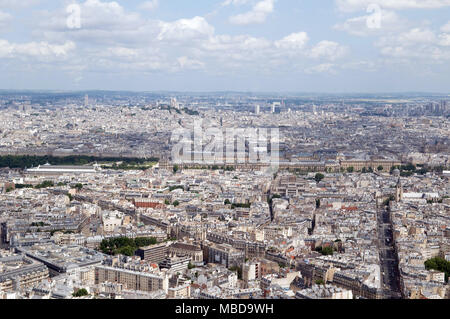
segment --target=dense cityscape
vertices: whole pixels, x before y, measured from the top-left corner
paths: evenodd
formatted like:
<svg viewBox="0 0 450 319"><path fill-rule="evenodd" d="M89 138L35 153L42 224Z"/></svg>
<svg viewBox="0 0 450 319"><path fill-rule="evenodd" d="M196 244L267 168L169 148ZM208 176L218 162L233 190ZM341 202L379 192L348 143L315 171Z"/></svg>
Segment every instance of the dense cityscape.
<svg viewBox="0 0 450 319"><path fill-rule="evenodd" d="M0 0L0 294L1 314L5 319L25 310L33 316L79 316L126 317L283 319L293 317L388 315L408 316L424 305L437 312L437 304L448 306L450 291L450 0L132 0Z"/></svg>
<svg viewBox="0 0 450 319"><path fill-rule="evenodd" d="M228 92L206 93L147 93L100 91L75 92L0 91L0 299L449 299L450 249L450 99L448 95L418 93L404 94L265 94ZM232 129L277 130L277 138L244 138L242 151L234 137L231 143L204 137L197 146L196 130L223 132ZM173 152L179 140L174 132L187 132L182 141L189 151ZM215 143L215 156L206 158L209 143ZM263 155L269 155L271 161L263 161ZM256 161L251 159L252 152L257 152Z"/></svg>

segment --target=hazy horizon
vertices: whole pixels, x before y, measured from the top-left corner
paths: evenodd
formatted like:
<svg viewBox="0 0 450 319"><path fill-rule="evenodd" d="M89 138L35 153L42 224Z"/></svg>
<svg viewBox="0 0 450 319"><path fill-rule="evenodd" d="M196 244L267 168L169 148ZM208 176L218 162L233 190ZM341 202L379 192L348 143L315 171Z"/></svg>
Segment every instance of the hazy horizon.
<svg viewBox="0 0 450 319"><path fill-rule="evenodd" d="M60 89L4 89L0 88L0 93L6 93L10 92L19 93L48 93L52 94L63 93L94 93L98 92L113 93L119 92L120 93L149 94L172 94L176 93L183 94L187 94L191 93L196 94L218 94L222 93L233 94L259 94L266 95L270 94L281 95L291 94L302 95L335 95L339 96L344 95L352 96L357 95L379 96L386 95L406 95L410 96L413 95L422 96L426 95L445 96L450 96L450 93L442 92L422 91L402 91L394 92L396 91L376 92L360 92L356 91L352 92L333 92L319 91L315 92L301 91L262 91L240 90L209 90L211 91L191 90L182 91L180 90L124 90L102 89L86 89L82 90Z"/></svg>

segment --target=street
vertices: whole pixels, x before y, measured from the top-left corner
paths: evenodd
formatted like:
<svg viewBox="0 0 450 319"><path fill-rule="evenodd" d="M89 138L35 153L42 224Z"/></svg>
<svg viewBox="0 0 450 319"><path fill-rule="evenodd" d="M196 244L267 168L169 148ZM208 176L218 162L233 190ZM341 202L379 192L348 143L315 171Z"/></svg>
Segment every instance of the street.
<svg viewBox="0 0 450 319"><path fill-rule="evenodd" d="M380 264L382 279L383 294L385 299L397 299L401 298L400 280L400 276L397 257L395 252L392 226L389 211L385 208L380 208L377 215L378 227L378 238L380 258Z"/></svg>

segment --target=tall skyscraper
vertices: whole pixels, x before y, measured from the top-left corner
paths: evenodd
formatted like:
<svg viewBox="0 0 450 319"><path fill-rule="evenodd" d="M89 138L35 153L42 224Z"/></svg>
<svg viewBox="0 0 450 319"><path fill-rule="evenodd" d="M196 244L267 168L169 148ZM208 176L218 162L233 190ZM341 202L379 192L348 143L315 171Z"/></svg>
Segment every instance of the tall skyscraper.
<svg viewBox="0 0 450 319"><path fill-rule="evenodd" d="M86 108L89 104L89 98L87 94L86 94L84 98L84 106L86 106Z"/></svg>
<svg viewBox="0 0 450 319"><path fill-rule="evenodd" d="M278 108L276 107L281 108L281 103L279 102L273 102L272 107L271 113L276 113L276 108Z"/></svg>
<svg viewBox="0 0 450 319"><path fill-rule="evenodd" d="M255 105L255 114L258 115L260 114L260 105Z"/></svg>
<svg viewBox="0 0 450 319"><path fill-rule="evenodd" d="M441 108L440 110L442 114L445 114L448 108L448 102L446 100L442 100L441 103Z"/></svg>

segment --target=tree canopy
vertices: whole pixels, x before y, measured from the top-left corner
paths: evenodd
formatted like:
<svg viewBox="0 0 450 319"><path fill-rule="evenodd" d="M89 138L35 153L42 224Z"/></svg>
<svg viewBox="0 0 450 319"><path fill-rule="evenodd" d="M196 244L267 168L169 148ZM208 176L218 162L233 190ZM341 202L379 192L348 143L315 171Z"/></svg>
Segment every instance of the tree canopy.
<svg viewBox="0 0 450 319"><path fill-rule="evenodd" d="M446 273L445 274L445 280L447 283L450 275L450 262L440 257L434 257L436 258L429 259L425 262L425 266L427 270L435 270Z"/></svg>
<svg viewBox="0 0 450 319"><path fill-rule="evenodd" d="M110 255L115 255L120 254L128 256L132 256L135 254L136 250L142 247L153 245L157 243L157 239L153 237L149 238L143 237L139 237L134 239L125 237L120 237L116 238L104 239L100 245L100 250L104 253Z"/></svg>
<svg viewBox="0 0 450 319"><path fill-rule="evenodd" d="M89 294L87 290L83 288L76 291L76 292L72 294L75 297L79 297L88 296Z"/></svg>
<svg viewBox="0 0 450 319"><path fill-rule="evenodd" d="M316 182L320 182L321 180L325 178L325 176L323 174L319 173L318 172L315 176L315 178Z"/></svg>
<svg viewBox="0 0 450 319"><path fill-rule="evenodd" d="M48 163L55 165L84 165L95 162L117 162L119 161L127 163L133 162L135 163L142 164L149 161L154 162L158 162L159 158L152 158L148 159L140 158L132 158L110 157L104 157L86 156L76 155L61 157L50 156L14 155L8 155L4 156L0 156L0 167L18 168L22 169L27 168L34 167Z"/></svg>

